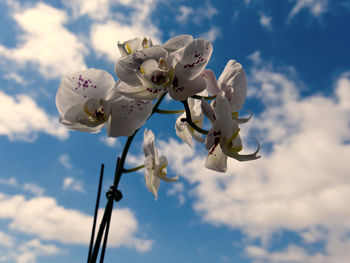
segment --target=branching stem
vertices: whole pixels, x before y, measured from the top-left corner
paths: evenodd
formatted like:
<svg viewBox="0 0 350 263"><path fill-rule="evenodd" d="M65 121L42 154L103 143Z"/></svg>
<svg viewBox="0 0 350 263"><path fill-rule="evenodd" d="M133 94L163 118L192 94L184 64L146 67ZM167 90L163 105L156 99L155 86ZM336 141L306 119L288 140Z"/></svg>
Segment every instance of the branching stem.
<svg viewBox="0 0 350 263"><path fill-rule="evenodd" d="M191 114L187 100L182 101L182 102L184 105L186 113L186 118L182 118L181 120L182 122L186 122L195 130L200 133L204 135L207 135L208 133L208 131L204 130L199 127L192 121Z"/></svg>
<svg viewBox="0 0 350 263"><path fill-rule="evenodd" d="M212 96L204 96L194 95L192 96L191 97L191 98L201 100L203 98L206 100L212 100L216 98L216 95Z"/></svg>

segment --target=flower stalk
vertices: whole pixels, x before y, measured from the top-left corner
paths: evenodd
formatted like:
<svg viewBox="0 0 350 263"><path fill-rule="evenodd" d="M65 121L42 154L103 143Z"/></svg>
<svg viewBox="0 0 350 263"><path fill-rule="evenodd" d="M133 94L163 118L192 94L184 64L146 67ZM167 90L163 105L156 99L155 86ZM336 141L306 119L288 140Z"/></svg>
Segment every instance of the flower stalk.
<svg viewBox="0 0 350 263"><path fill-rule="evenodd" d="M200 133L204 135L207 135L208 133L208 131L204 130L199 127L192 121L190 109L188 104L187 100L182 101L182 102L184 106L186 114L186 118L182 118L181 120L182 122L186 122L195 130Z"/></svg>

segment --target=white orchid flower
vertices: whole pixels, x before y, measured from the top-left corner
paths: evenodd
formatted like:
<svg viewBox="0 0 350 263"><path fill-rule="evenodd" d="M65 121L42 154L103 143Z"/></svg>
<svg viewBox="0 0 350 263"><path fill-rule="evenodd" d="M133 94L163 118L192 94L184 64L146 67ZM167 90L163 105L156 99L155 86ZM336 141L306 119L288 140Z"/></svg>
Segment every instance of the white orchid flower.
<svg viewBox="0 0 350 263"><path fill-rule="evenodd" d="M192 40L192 37L184 35L172 38L162 46L154 46L150 48L138 51L120 59L115 66L115 70L118 77L123 81L117 88L119 92L126 96L137 99L153 100L165 91L169 91L169 94L173 99L181 101L204 90L206 86L206 82L201 73L207 64L212 52L212 46L207 40L201 39Z"/></svg>
<svg viewBox="0 0 350 263"><path fill-rule="evenodd" d="M238 111L242 108L247 96L247 81L246 74L242 67L242 65L234 60L229 60L218 80L216 80L215 74L210 70L204 70L202 75L207 82L207 89L210 95L217 95L221 90L225 92L225 95L230 105L233 117L240 123L244 123L249 121L252 116L250 112L250 116L245 118L238 118Z"/></svg>
<svg viewBox="0 0 350 263"><path fill-rule="evenodd" d="M186 113L181 114L176 121L175 126L176 133L179 138L180 138L185 142L191 147L193 147L192 139L193 137L196 141L203 142L202 134L196 131L186 122L181 121L181 119L186 118ZM198 127L202 128L204 120L204 116L202 111L201 108L201 101L196 99L188 98L188 103L191 115L192 122L198 126Z"/></svg>
<svg viewBox="0 0 350 263"><path fill-rule="evenodd" d="M173 80L173 69L167 65L166 59L161 58L157 61L154 59L149 59L143 62L140 67L140 72L135 71L134 76L139 82L139 86L135 87L129 85L125 82L120 82L117 88L119 92L131 98L138 99L149 100L153 100L166 91L169 86Z"/></svg>
<svg viewBox="0 0 350 263"><path fill-rule="evenodd" d="M227 157L233 158L239 161L248 161L257 159L261 157L257 155L260 149L260 145L258 143L258 148L253 154L239 154L243 147L239 132L240 131L237 120L232 117L230 104L223 91L220 91L217 96L215 103L212 108L203 98L201 105L203 112L211 122L212 126L206 137L205 142L206 148L208 152L207 158L205 163L205 167L219 172L225 172L227 169Z"/></svg>
<svg viewBox="0 0 350 263"><path fill-rule="evenodd" d="M137 38L136 38L126 41L122 43L118 42L118 47L120 52L122 56L126 56L136 52L136 51L140 51L146 48L152 47L153 45L152 40L149 38L144 37L143 39Z"/></svg>
<svg viewBox="0 0 350 263"><path fill-rule="evenodd" d="M178 180L178 176L170 178L167 177L167 170L166 168L168 163L166 156L160 156L159 158L158 152L155 145L155 136L151 130L145 129L144 134L143 148L144 152L146 158L144 163L145 165L145 178L146 186L149 191L154 194L156 200L157 198L157 194L160 184L160 179L166 182L173 182Z"/></svg>
<svg viewBox="0 0 350 263"><path fill-rule="evenodd" d="M115 72L118 77L121 81L125 82L126 85L130 86L130 89L141 86L142 84L141 80L136 76L137 73L140 74L141 66L144 62L151 59L157 61L162 58L165 59L168 57L168 51L160 46L155 46L138 51L136 51L126 56L119 58L115 66Z"/></svg>
<svg viewBox="0 0 350 263"><path fill-rule="evenodd" d="M204 39L195 39L188 44L176 54L173 55L173 60L172 62L174 70L174 78L171 86L168 87L169 94L174 100L178 100L182 101L206 89L206 82L204 78L201 74L207 64L209 60L213 50L212 46L210 42Z"/></svg>
<svg viewBox="0 0 350 263"><path fill-rule="evenodd" d="M150 115L153 107L152 103L148 101L137 101L123 96L116 91L114 78L105 71L97 69L87 69L67 76L62 79L61 84L57 92L56 99L56 105L60 115L60 122L68 128L75 130L89 132L98 132L107 124L106 128L109 136L111 137L128 136L132 135L135 130L141 127Z"/></svg>

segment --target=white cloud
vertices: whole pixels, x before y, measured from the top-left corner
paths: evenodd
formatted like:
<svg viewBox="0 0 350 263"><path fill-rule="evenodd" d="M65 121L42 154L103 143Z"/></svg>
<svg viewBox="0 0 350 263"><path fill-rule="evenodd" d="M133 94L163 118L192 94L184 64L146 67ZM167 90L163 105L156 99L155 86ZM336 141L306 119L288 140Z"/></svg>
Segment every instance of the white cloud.
<svg viewBox="0 0 350 263"><path fill-rule="evenodd" d="M16 178L15 177L11 177L8 179L0 178L0 184L2 184L10 186L18 186L18 183Z"/></svg>
<svg viewBox="0 0 350 263"><path fill-rule="evenodd" d="M73 209L68 209L58 205L55 199L47 196L37 197L27 200L23 195L8 196L0 193L0 219L5 219L9 220L8 228L23 233L48 241L56 241L65 244L75 244L88 245L93 217ZM143 238L137 237L138 231L138 223L134 215L130 209L117 207L119 208L113 211L108 245L112 247L117 247L124 246L135 249L142 252L150 249L152 245L153 241ZM99 215L99 220L101 220L103 211L100 208Z"/></svg>
<svg viewBox="0 0 350 263"><path fill-rule="evenodd" d="M180 23L187 23L188 21L189 16L193 14L194 12L193 8L185 6L180 6L178 11L179 11L177 15L175 16L175 20Z"/></svg>
<svg viewBox="0 0 350 263"><path fill-rule="evenodd" d="M83 55L87 53L87 49L77 36L67 30L64 26L68 19L64 11L55 8L40 1L36 6L22 10L16 9L12 16L23 32L17 37L18 41L16 48L10 48L0 45L0 57L14 61L20 66L24 66L29 63L38 67L39 72L46 78L55 78L86 67Z"/></svg>
<svg viewBox="0 0 350 263"><path fill-rule="evenodd" d="M76 0L63 0L63 4L68 7L71 8L73 12L73 16L76 18L84 15L88 15L91 19L94 19L101 20L109 16L110 9L113 2L115 2L116 1L106 0L96 0L92 1Z"/></svg>
<svg viewBox="0 0 350 263"><path fill-rule="evenodd" d="M292 262L295 263L325 263L330 262L324 255L320 253L316 253L313 255L308 254L305 249L295 246L290 245L285 251L281 252L276 252L270 253L262 248L255 246L248 246L245 252L251 257L257 259L257 260L253 262L266 263L276 262L286 263ZM338 263L340 261L331 261Z"/></svg>
<svg viewBox="0 0 350 263"><path fill-rule="evenodd" d="M167 194L171 196L174 196L178 198L179 204L181 206L185 203L186 199L184 193L184 184L182 183L175 183L170 185L172 185L172 188L167 191Z"/></svg>
<svg viewBox="0 0 350 263"><path fill-rule="evenodd" d="M24 183L22 188L23 190L38 196L44 195L43 194L45 191L45 189L35 184L31 183Z"/></svg>
<svg viewBox="0 0 350 263"><path fill-rule="evenodd" d="M186 6L180 6L178 12L179 13L175 16L175 20L180 23L184 23L193 22L196 24L200 24L204 19L210 20L216 15L218 14L218 10L214 7L211 5L209 1L206 1L206 2L205 6L199 7L194 8Z"/></svg>
<svg viewBox="0 0 350 263"><path fill-rule="evenodd" d="M80 192L84 193L85 191L83 186L83 182L72 177L66 177L63 182L62 188L65 190L77 191Z"/></svg>
<svg viewBox="0 0 350 263"><path fill-rule="evenodd" d="M120 143L117 138L114 138L105 136L101 136L100 139L100 141L107 145L107 146L115 148L119 148L120 147Z"/></svg>
<svg viewBox="0 0 350 263"><path fill-rule="evenodd" d="M206 39L210 41L211 42L213 42L218 38L222 37L220 29L217 27L212 27L210 30L202 34L201 33L201 37Z"/></svg>
<svg viewBox="0 0 350 263"><path fill-rule="evenodd" d="M45 191L45 189L33 183L31 183L25 182L20 184L15 177L11 177L8 179L0 178L0 184L4 184L5 185L14 187L38 196L42 195Z"/></svg>
<svg viewBox="0 0 350 263"><path fill-rule="evenodd" d="M57 246L50 244L43 244L40 240L36 239L28 240L30 241L19 242L11 237L11 246L5 246L5 250L0 248L0 262L5 262L28 263L33 263L37 262L37 258L40 256L52 256L57 254L61 251ZM0 237L2 237L1 235L0 233Z"/></svg>
<svg viewBox="0 0 350 263"><path fill-rule="evenodd" d="M73 167L71 163L70 156L67 154L61 154L58 159L59 163L63 166L68 170L72 170Z"/></svg>
<svg viewBox="0 0 350 263"><path fill-rule="evenodd" d="M291 1L296 2L292 10L289 15L289 19L291 19L297 15L302 9L306 9L312 16L317 17L321 16L324 13L328 10L328 0L293 0Z"/></svg>
<svg viewBox="0 0 350 263"><path fill-rule="evenodd" d="M325 242L324 262L345 262L349 257L345 251L350 251L350 213L348 206L350 199L350 180L348 174L350 167L348 159L350 155L350 72L344 74L336 81L333 95L328 97L318 94L302 98L297 88L299 84L292 69L281 71L265 62L263 66L257 65L252 68L249 75L249 82L253 90L249 93L260 100L266 108L248 124L242 127L243 140L254 130L264 148L271 145L271 150L261 152L262 158L256 161L243 163L230 159L228 174L217 174L202 168L204 160L203 151L193 150L171 139L167 143L163 142L159 144L162 151L169 159L169 166L193 185L192 193L197 197L193 208L202 215L203 220L214 225L224 225L229 227L242 229L247 237L264 241L279 231L288 230L300 236L304 243L304 248L300 248L297 244L290 244L285 250L274 253L265 248L246 247L249 254L259 262L297 262L313 262L322 257L308 251L307 246L316 242ZM255 54L255 61L262 60ZM320 232L317 228L324 229Z"/></svg>
<svg viewBox="0 0 350 263"><path fill-rule="evenodd" d="M12 80L19 84L24 85L28 84L27 83L20 75L14 72L10 72L12 73L5 74L4 77L5 79Z"/></svg>
<svg viewBox="0 0 350 263"><path fill-rule="evenodd" d="M23 94L17 95L15 98L0 91L0 135L6 136L11 140L35 141L39 132L43 132L60 139L64 139L68 137L68 131L59 124L58 118L47 114L42 108L40 108L32 98Z"/></svg>
<svg viewBox="0 0 350 263"><path fill-rule="evenodd" d="M262 13L261 12L259 21L261 25L261 27L262 25L265 29L270 30L272 29L272 25L271 20L272 22L272 18L273 17L269 16L266 15Z"/></svg>
<svg viewBox="0 0 350 263"><path fill-rule="evenodd" d="M9 235L5 233L0 231L0 246L8 247L12 247L14 243L14 238Z"/></svg>

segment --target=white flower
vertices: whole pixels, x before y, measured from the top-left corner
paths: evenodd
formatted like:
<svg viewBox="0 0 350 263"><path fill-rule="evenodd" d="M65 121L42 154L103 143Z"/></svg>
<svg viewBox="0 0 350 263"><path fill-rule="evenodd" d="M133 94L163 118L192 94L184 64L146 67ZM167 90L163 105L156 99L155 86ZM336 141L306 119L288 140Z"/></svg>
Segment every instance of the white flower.
<svg viewBox="0 0 350 263"><path fill-rule="evenodd" d="M166 157L164 156L159 157L158 152L155 145L155 137L152 131L145 129L144 134L143 148L144 152L146 158L144 163L145 165L145 178L146 186L149 191L154 194L156 200L157 198L157 194L160 184L160 179L166 182L173 182L178 180L178 176L171 178L167 178L167 171L166 167L168 163Z"/></svg>
<svg viewBox="0 0 350 263"><path fill-rule="evenodd" d="M260 149L260 145L258 143L258 148L253 154L239 154L243 147L241 139L239 135L239 131L238 121L233 118L232 116L230 104L223 90L218 93L213 109L203 98L201 104L203 112L211 122L212 126L206 137L205 142L206 148L208 152L207 158L205 163L205 167L219 172L225 172L227 169L227 157L233 158L239 161L248 161L257 159L261 157L257 155Z"/></svg>
<svg viewBox="0 0 350 263"><path fill-rule="evenodd" d="M119 92L131 98L152 100L164 92L169 90L169 94L173 99L181 101L206 89L206 82L201 73L207 64L212 52L212 45L207 40L201 39L193 40L191 36L183 35L172 38L163 45L141 50L131 54L118 60L115 69L117 76L123 81L117 88Z"/></svg>
<svg viewBox="0 0 350 263"><path fill-rule="evenodd" d="M175 124L175 128L177 136L180 138L190 146L192 147L193 146L192 142L192 138L193 138L197 141L203 142L202 134L196 131L186 122L181 121L181 119L186 118L186 113L183 113L177 120ZM201 101L196 99L189 98L188 103L190 110L192 122L198 126L198 127L202 128L204 117L203 113L201 109Z"/></svg>
<svg viewBox="0 0 350 263"><path fill-rule="evenodd" d="M89 132L99 132L105 124L109 137L128 136L133 134L135 130L141 127L150 115L152 110L152 103L148 101L137 101L123 96L116 91L114 78L108 73L102 70L94 69L87 69L67 76L62 79L61 84L57 92L56 99L56 105L60 115L60 122L68 128L75 130Z"/></svg>
<svg viewBox="0 0 350 263"><path fill-rule="evenodd" d="M245 101L247 94L247 81L245 72L242 67L242 65L234 60L229 60L217 82L214 73L210 70L205 70L202 74L207 82L207 88L208 92L212 95L217 95L221 90L225 92L225 96L227 97L228 101L233 112L236 112L241 109Z"/></svg>

